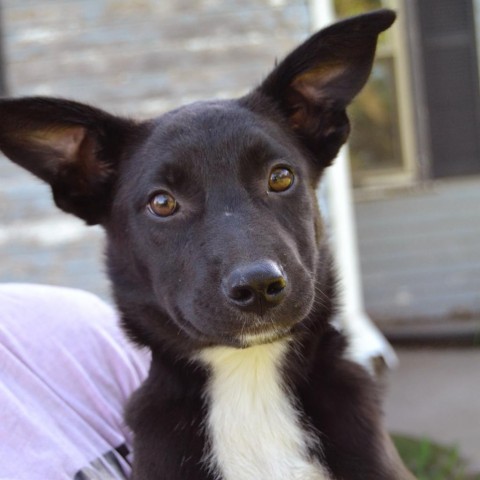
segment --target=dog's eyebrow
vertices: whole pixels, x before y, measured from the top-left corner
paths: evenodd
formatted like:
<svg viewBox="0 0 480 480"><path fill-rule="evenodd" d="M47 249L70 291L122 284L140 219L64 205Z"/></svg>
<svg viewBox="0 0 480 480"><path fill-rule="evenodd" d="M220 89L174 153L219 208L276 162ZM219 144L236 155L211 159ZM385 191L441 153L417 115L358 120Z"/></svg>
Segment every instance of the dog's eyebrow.
<svg viewBox="0 0 480 480"><path fill-rule="evenodd" d="M155 183L160 183L170 188L179 188L186 183L187 179L187 175L184 168L177 163L165 163L161 165L152 177Z"/></svg>
<svg viewBox="0 0 480 480"><path fill-rule="evenodd" d="M246 163L254 159L259 163L268 162L274 159L278 159L281 160L290 155L289 150L269 135L262 131L248 139L242 146L241 153L239 157L242 163Z"/></svg>

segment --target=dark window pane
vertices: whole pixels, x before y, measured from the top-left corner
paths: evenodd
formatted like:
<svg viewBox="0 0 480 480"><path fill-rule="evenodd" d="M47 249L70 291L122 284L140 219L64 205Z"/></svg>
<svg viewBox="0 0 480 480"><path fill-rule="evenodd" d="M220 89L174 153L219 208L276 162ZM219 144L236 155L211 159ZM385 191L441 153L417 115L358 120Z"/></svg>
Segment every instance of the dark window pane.
<svg viewBox="0 0 480 480"><path fill-rule="evenodd" d="M397 99L395 84L394 66L391 58L383 58L376 61L369 81L362 92L356 99L349 110L352 123L352 133L350 139L350 153L354 175L360 173L371 170L382 170L402 167L402 158L399 133Z"/></svg>
<svg viewBox="0 0 480 480"><path fill-rule="evenodd" d="M480 173L480 92L475 32L472 0L416 0L420 29L420 44L424 67L424 80L429 123L429 140L431 147L431 172L433 177L445 177Z"/></svg>
<svg viewBox="0 0 480 480"><path fill-rule="evenodd" d="M0 95L1 95L5 94L6 90L5 81L5 66L3 52L3 29L2 20L3 22L2 13L2 8L0 3Z"/></svg>
<svg viewBox="0 0 480 480"><path fill-rule="evenodd" d="M360 94L349 109L349 114L352 124L352 132L349 143L354 183L362 184L361 178L373 171L387 173L392 170L398 171L403 168L395 73L391 32L387 31L379 37L379 50L381 54L377 56L369 81ZM335 0L335 5L337 16L342 17L353 15L384 7L382 0Z"/></svg>

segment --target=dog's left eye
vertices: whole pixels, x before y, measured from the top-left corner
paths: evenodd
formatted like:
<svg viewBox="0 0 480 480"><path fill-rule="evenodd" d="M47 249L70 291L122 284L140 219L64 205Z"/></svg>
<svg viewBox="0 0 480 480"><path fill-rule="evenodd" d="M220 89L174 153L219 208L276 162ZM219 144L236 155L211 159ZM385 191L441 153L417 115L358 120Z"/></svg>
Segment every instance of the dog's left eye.
<svg viewBox="0 0 480 480"><path fill-rule="evenodd" d="M270 190L276 192L280 192L285 191L291 187L294 181L294 175L291 170L285 167L276 167L271 170L269 180L269 186Z"/></svg>
<svg viewBox="0 0 480 480"><path fill-rule="evenodd" d="M178 207L176 200L172 195L167 192L158 192L150 198L148 205L148 210L156 216L165 217L169 216L175 213Z"/></svg>

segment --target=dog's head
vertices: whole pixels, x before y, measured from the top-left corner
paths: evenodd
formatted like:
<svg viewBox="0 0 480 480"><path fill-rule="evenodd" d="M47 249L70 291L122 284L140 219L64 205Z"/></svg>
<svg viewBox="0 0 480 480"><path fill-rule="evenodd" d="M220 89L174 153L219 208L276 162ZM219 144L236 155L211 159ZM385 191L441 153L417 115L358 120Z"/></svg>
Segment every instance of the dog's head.
<svg viewBox="0 0 480 480"><path fill-rule="evenodd" d="M257 89L240 99L194 103L147 122L133 122L85 105L59 99L29 98L0 101L0 149L11 159L51 184L57 206L84 219L89 224L99 223L106 229L108 241L108 265L117 301L128 329L140 342L153 346L162 342L187 348L216 344L244 346L284 336L322 305L328 260L324 257L322 224L317 212L316 187L323 170L331 163L350 132L345 108L365 83L371 69L378 34L390 26L395 17L391 11L383 10L346 20L317 33L286 57Z"/></svg>

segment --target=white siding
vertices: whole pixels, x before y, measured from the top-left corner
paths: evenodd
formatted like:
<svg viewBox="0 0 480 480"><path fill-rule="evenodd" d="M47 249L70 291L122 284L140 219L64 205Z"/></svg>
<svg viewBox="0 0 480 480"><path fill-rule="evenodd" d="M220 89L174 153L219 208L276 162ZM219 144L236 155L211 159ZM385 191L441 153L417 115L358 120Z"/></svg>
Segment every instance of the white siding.
<svg viewBox="0 0 480 480"><path fill-rule="evenodd" d="M367 311L373 318L383 324L397 320L412 322L422 318L437 319L465 317L480 317L480 177L468 179L435 182L426 187L369 201L358 201L356 206L361 264Z"/></svg>

